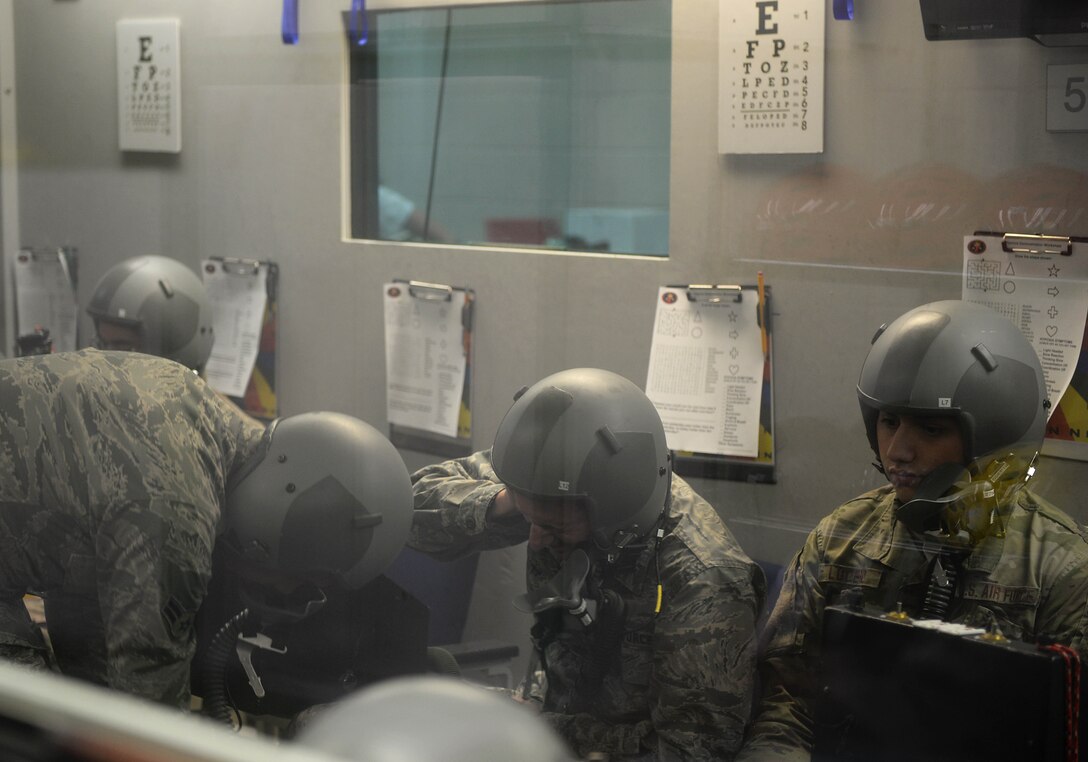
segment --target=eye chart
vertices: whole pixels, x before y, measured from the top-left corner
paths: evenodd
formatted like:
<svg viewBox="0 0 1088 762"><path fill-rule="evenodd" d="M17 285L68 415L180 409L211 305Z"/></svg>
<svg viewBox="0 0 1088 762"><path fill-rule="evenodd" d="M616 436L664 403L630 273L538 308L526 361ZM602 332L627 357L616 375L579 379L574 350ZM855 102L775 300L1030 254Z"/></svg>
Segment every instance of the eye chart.
<svg viewBox="0 0 1088 762"><path fill-rule="evenodd" d="M824 97L824 45L825 0L719 0L720 33L719 40L719 153L740 154L821 153L823 149Z"/></svg>
<svg viewBox="0 0 1088 762"><path fill-rule="evenodd" d="M153 19L149 20L119 20L116 25L119 115L119 148L125 150L177 153L181 151L180 104L179 19Z"/></svg>

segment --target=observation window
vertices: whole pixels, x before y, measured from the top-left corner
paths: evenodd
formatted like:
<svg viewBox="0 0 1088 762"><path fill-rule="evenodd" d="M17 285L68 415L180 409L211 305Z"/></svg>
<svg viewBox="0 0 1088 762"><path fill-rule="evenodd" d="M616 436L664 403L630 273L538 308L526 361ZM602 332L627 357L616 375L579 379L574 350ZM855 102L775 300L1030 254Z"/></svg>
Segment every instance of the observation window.
<svg viewBox="0 0 1088 762"><path fill-rule="evenodd" d="M667 255L670 120L671 0L593 0L370 11L365 42L350 41L350 230L352 238L657 255Z"/></svg>

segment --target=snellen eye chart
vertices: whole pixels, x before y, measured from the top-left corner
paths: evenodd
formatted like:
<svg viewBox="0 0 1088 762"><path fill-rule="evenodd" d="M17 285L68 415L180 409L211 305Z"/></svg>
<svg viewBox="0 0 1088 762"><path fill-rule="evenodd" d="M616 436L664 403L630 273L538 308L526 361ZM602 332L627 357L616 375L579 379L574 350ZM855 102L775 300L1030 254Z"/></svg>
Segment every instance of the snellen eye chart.
<svg viewBox="0 0 1088 762"><path fill-rule="evenodd" d="M116 26L119 115L119 148L123 150L179 153L181 149L180 112L179 20L169 19L119 20Z"/></svg>
<svg viewBox="0 0 1088 762"><path fill-rule="evenodd" d="M825 2L821 0L719 0L719 153L736 154L776 153L819 153L823 152L825 25Z"/></svg>

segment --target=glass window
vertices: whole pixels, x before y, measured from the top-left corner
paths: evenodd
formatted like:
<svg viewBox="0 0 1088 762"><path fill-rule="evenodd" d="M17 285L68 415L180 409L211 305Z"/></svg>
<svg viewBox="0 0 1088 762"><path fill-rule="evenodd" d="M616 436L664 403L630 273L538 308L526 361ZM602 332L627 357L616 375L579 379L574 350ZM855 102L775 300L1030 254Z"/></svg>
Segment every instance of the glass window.
<svg viewBox="0 0 1088 762"><path fill-rule="evenodd" d="M372 12L367 42L352 48L351 129L352 170L350 224L353 238L515 245L556 249L659 255L667 254L670 116L671 0L599 0Z"/></svg>

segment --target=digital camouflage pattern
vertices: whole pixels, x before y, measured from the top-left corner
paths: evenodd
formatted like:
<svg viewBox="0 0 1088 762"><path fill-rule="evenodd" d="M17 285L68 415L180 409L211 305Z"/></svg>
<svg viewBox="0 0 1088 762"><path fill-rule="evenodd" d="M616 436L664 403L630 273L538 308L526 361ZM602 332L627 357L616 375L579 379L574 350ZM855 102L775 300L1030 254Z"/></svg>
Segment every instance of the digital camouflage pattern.
<svg viewBox="0 0 1088 762"><path fill-rule="evenodd" d="M813 678L819 654L824 606L836 604L846 588L863 590L863 602L885 611L894 610L901 601L907 614L916 618L922 606L934 555L923 551L919 537L894 518L898 504L890 484L846 503L821 521L786 570L783 588L764 631L760 670L765 693L741 758L745 760L809 760L813 741L812 704L815 688ZM1073 647L1088 659L1088 539L1073 519L1027 490L1020 491L1008 522L1005 538L989 537L979 543L964 562L947 620L983 628L995 622L1006 637L1031 643L1045 637Z"/></svg>
<svg viewBox="0 0 1088 762"><path fill-rule="evenodd" d="M751 709L756 642L754 632L764 593L763 572L741 550L713 508L678 477L673 476L670 514L656 555L628 549L606 574L604 558L594 558L592 581L622 595L627 614L616 647L609 649L600 686L585 683L592 669L594 639L599 622L586 629L571 616L539 615L533 639L544 648L541 657L545 678L543 714L581 756L602 751L611 757L671 760L731 760L739 748ZM447 560L480 550L503 547L527 541L530 527L520 516L491 522L486 513L502 486L495 474L487 451L427 467L413 474L416 514L409 546ZM537 590L557 573L561 565L550 552L528 550L527 590ZM663 588L661 612L655 615L658 580Z"/></svg>
<svg viewBox="0 0 1088 762"><path fill-rule="evenodd" d="M227 479L257 447L262 431L188 369L169 361L133 353L88 350L0 361L0 583L0 657L43 668L48 664L45 643L31 624L22 597L28 591L44 598L46 622L57 667L64 673L169 704L189 706L189 666L195 647L194 617L206 592Z"/></svg>

